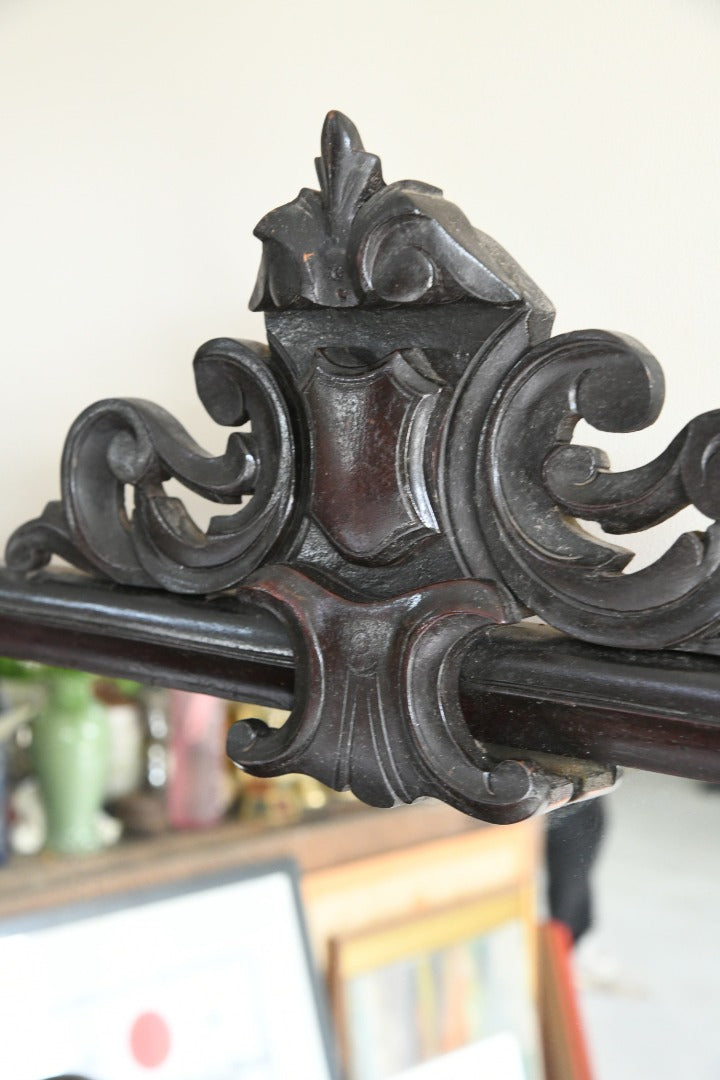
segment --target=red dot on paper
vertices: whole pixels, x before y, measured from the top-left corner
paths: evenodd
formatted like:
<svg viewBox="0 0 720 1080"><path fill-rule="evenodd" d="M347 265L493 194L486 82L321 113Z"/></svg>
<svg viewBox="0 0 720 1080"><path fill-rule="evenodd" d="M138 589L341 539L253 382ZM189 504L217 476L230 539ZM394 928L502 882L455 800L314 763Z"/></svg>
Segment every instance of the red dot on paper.
<svg viewBox="0 0 720 1080"><path fill-rule="evenodd" d="M159 1014L152 1012L145 1012L137 1017L132 1026L130 1034L131 1050L134 1058L139 1064L149 1068L157 1067L165 1061L168 1055L170 1047L170 1031L167 1023Z"/></svg>

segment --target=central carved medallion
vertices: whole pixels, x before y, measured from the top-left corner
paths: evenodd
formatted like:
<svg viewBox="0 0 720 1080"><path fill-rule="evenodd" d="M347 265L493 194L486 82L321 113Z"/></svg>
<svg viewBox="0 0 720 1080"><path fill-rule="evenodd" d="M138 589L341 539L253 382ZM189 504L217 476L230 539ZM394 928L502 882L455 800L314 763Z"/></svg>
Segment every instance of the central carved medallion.
<svg viewBox="0 0 720 1080"><path fill-rule="evenodd" d="M416 366L425 360L420 350L393 353L372 370L342 368L320 352L305 391L313 422L314 461L311 504L312 515L329 539L348 558L359 563L389 563L410 552L427 536L440 532L426 482L425 462L432 425L443 387L425 361L423 374Z"/></svg>

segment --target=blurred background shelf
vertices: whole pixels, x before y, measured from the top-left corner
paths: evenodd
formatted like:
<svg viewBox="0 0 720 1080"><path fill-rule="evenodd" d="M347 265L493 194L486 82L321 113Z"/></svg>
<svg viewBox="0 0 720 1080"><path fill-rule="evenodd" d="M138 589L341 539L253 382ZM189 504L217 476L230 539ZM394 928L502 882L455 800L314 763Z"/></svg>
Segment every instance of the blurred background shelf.
<svg viewBox="0 0 720 1080"><path fill-rule="evenodd" d="M310 814L293 825L271 827L261 822L225 822L207 829L166 833L156 837L123 840L116 846L85 856L64 856L46 852L31 856L14 855L0 871L0 917L9 917L52 906L80 902L104 895L169 882L287 855L295 858L303 875L417 845L485 831L481 825L438 803L430 802L396 809L390 813L353 803Z"/></svg>

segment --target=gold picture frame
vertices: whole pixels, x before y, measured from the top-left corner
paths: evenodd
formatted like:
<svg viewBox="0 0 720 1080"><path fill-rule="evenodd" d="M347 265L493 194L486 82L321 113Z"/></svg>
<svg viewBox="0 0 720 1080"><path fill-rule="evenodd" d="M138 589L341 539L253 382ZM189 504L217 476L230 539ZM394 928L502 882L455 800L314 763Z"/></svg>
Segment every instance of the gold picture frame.
<svg viewBox="0 0 720 1080"><path fill-rule="evenodd" d="M435 1062L432 1075L460 1080L458 1050L476 1046L479 1062L484 1046L502 1035L506 1052L515 1062L513 1075L526 1080L539 1080L543 1077L542 1050L537 1007L537 929L534 885L526 883L497 893L414 914L364 930L334 937L329 944L329 988L337 1033L348 1080L391 1080L420 1073L425 1063ZM441 1068L444 1057L448 1058L447 1073Z"/></svg>

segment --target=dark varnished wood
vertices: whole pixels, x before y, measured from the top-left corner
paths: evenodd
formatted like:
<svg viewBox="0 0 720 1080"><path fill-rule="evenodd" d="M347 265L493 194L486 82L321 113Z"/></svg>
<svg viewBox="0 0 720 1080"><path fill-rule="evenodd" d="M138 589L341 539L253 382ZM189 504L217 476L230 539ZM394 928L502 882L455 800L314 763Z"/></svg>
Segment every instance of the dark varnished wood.
<svg viewBox="0 0 720 1080"><path fill-rule="evenodd" d="M462 654L458 647L477 626L504 619L501 599L492 587L457 581L433 585L389 600L360 603L337 596L292 569L274 567L255 577L243 592L285 619L295 642L297 672L294 707L288 722L278 732L257 721L233 726L227 745L232 759L255 774L276 775L298 768L338 790L350 789L369 804L387 807L433 795L461 810L492 822L520 820L573 796L573 785L561 775L529 763L496 757L470 737L453 691Z"/></svg>
<svg viewBox="0 0 720 1080"><path fill-rule="evenodd" d="M592 329L551 337L553 307L513 259L432 186L414 181L385 182L378 157L365 151L351 121L331 112L323 128L318 191L306 190L259 222L263 256L251 307L265 311L268 345L219 338L200 348L194 360L198 394L213 420L232 429L224 455L210 456L163 408L138 399L114 399L89 406L69 431L62 462L62 498L14 533L7 550L10 573L0 582L0 647L6 652L294 708L279 733L251 720L233 729L229 749L238 765L262 775L301 770L382 807L432 794L472 815L507 823L611 786L620 763L715 779L718 738L710 707L720 690L711 637L720 623L720 537L717 526L681 537L659 561L636 574L625 572L632 553L584 531L579 520L593 519L617 535L657 524L689 504L720 517L716 445L720 411L694 419L653 463L614 475L602 450L571 442L578 420L602 431L634 431L656 420L664 393L661 368L644 346L625 336ZM222 508L203 531L163 485L171 477ZM54 553L114 584L36 576ZM531 614L557 629L517 625Z"/></svg>
<svg viewBox="0 0 720 1080"><path fill-rule="evenodd" d="M41 574L29 585L16 575L0 569L0 654L86 670L102 675L133 678L144 683L205 692L233 700L249 700L263 705L290 708L294 684L292 644L281 622L257 606L228 597L200 598L181 597L158 591L122 588L100 579L71 574Z"/></svg>
<svg viewBox="0 0 720 1080"><path fill-rule="evenodd" d="M529 625L494 628L467 653L461 675L461 699L467 723L477 739L560 755L720 783L720 658L710 652L649 651L603 648L579 642L551 628Z"/></svg>
<svg viewBox="0 0 720 1080"><path fill-rule="evenodd" d="M716 706L720 689L720 658L711 652L641 651L601 648L572 640L566 635L541 626L496 627L476 638L462 658L459 676L461 710L472 734L489 743L720 782L720 720ZM103 675L125 675L153 684L205 690L228 698L290 709L294 702L295 665L291 632L281 618L248 599L236 607L224 598L200 601L151 591L126 592L104 581L48 574L35 580L32 588L6 571L0 571L0 654L84 668Z"/></svg>

